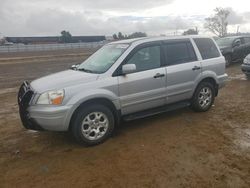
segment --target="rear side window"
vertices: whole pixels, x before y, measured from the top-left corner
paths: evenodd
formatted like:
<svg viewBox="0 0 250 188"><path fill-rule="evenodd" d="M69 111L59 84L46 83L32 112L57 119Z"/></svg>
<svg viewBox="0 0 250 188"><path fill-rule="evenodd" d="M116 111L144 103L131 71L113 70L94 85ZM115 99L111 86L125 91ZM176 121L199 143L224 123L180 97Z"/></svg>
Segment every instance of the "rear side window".
<svg viewBox="0 0 250 188"><path fill-rule="evenodd" d="M207 59L219 57L220 55L220 54L216 46L213 41L209 38L195 38L194 40L200 52L203 59Z"/></svg>
<svg viewBox="0 0 250 188"><path fill-rule="evenodd" d="M164 51L167 63L167 65L175 65L189 62L196 61L197 59L192 44L189 42L172 42L174 43L170 43L164 44Z"/></svg>

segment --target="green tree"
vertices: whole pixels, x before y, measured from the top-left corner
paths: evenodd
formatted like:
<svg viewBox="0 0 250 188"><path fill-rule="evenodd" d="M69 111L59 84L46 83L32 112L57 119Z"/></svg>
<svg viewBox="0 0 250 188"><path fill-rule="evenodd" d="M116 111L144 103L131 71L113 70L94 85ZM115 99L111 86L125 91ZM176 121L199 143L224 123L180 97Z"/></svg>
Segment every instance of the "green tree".
<svg viewBox="0 0 250 188"><path fill-rule="evenodd" d="M129 39L143 37L147 37L147 34L142 32L135 32L129 35L123 35L122 32L117 33L119 34L113 34L113 37L115 40L120 39L118 40L125 39Z"/></svg>
<svg viewBox="0 0 250 188"><path fill-rule="evenodd" d="M124 35L120 32L118 34L118 38L120 39L124 39Z"/></svg>
<svg viewBox="0 0 250 188"><path fill-rule="evenodd" d="M0 45L3 45L5 42L5 38L0 38Z"/></svg>
<svg viewBox="0 0 250 188"><path fill-rule="evenodd" d="M198 33L199 33L197 29L189 29L185 31L184 30L183 35L198 35Z"/></svg>
<svg viewBox="0 0 250 188"><path fill-rule="evenodd" d="M231 12L227 9L223 8L218 8L218 7L213 11L215 11L215 15L211 16L212 17L205 18L206 23L205 21L204 27L208 29L210 31L216 35L220 37L222 37L226 36L227 32L227 29L228 23L227 19L230 13Z"/></svg>
<svg viewBox="0 0 250 188"><path fill-rule="evenodd" d="M68 43L72 42L72 36L69 31L62 30L64 31L61 32L60 41L64 43Z"/></svg>
<svg viewBox="0 0 250 188"><path fill-rule="evenodd" d="M147 34L142 32L136 32L132 33L132 34L127 37L129 38L134 38L147 37Z"/></svg>
<svg viewBox="0 0 250 188"><path fill-rule="evenodd" d="M113 39L117 40L118 39L117 34L113 34Z"/></svg>

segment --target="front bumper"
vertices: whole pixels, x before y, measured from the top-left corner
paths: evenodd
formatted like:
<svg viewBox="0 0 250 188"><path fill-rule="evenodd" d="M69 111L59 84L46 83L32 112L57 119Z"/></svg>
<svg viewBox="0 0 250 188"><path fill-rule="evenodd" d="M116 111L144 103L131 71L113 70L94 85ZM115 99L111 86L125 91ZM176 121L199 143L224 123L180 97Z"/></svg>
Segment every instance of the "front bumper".
<svg viewBox="0 0 250 188"><path fill-rule="evenodd" d="M42 131L40 130L61 131L67 131L68 129L68 120L67 122L68 113L72 107L68 106L57 106L35 105L31 105L31 102L34 96L34 91L30 88L30 84L28 82L24 82L21 86L18 93L18 98L19 112L21 120L23 125L26 129L37 130Z"/></svg>
<svg viewBox="0 0 250 188"><path fill-rule="evenodd" d="M242 64L241 67L243 73L247 75L250 75L250 64Z"/></svg>
<svg viewBox="0 0 250 188"><path fill-rule="evenodd" d="M35 122L41 126L44 130L55 131L66 131L68 130L69 122L67 117L69 117L69 113L71 108L71 106L48 106L38 105L36 106L30 106L28 109L29 114L31 119L35 120Z"/></svg>

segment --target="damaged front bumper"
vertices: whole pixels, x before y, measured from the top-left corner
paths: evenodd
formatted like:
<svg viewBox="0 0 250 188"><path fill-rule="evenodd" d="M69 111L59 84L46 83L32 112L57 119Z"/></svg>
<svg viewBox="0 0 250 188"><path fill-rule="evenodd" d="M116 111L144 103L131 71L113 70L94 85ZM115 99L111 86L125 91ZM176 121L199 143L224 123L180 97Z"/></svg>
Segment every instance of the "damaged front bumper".
<svg viewBox="0 0 250 188"><path fill-rule="evenodd" d="M31 88L29 82L25 81L21 86L18 93L18 99L17 97L19 109L19 113L23 126L27 129L36 130L40 130L38 131L44 130L35 120L31 118L29 112L28 113L28 108L32 99L34 96L34 92Z"/></svg>

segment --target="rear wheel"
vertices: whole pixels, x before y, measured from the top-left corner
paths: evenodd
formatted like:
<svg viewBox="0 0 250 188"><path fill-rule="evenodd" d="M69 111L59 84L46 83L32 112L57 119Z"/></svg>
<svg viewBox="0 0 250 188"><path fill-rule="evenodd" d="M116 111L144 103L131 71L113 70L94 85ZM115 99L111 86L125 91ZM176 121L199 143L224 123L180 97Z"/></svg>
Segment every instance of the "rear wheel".
<svg viewBox="0 0 250 188"><path fill-rule="evenodd" d="M114 117L110 109L103 105L95 104L94 104L90 106L84 106L79 109L76 113L72 122L72 124L71 131L74 137L79 143L89 145L96 145L101 143L108 139L112 133L114 129Z"/></svg>
<svg viewBox="0 0 250 188"><path fill-rule="evenodd" d="M195 92L193 97L191 106L193 110L197 111L198 112L204 112L209 110L213 104L214 103L215 93L215 89L214 85L209 82L203 82L199 84Z"/></svg>

